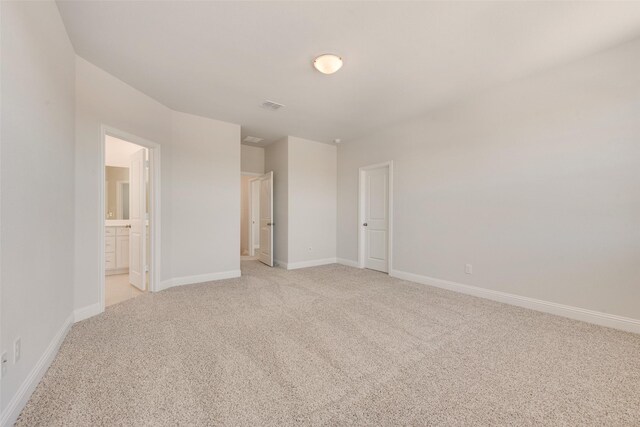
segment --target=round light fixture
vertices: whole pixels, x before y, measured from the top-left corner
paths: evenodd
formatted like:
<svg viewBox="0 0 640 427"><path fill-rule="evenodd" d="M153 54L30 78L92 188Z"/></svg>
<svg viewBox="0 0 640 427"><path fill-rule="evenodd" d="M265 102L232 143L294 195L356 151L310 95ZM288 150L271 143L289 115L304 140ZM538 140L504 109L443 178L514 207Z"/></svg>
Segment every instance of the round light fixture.
<svg viewBox="0 0 640 427"><path fill-rule="evenodd" d="M313 64L315 68L319 71L324 74L333 74L341 68L343 64L342 58L336 55L332 54L324 54L319 56L314 60Z"/></svg>

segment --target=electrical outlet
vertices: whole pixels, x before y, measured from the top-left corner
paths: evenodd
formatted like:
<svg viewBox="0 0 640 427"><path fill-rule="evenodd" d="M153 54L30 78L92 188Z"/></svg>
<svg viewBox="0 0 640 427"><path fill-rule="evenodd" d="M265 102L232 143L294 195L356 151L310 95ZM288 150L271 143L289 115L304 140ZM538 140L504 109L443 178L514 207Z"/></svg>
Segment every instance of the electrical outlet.
<svg viewBox="0 0 640 427"><path fill-rule="evenodd" d="M312 252L312 247L308 247L308 252Z"/></svg>
<svg viewBox="0 0 640 427"><path fill-rule="evenodd" d="M3 352L1 356L1 375L3 378L5 377L7 373L8 363L8 357L7 352Z"/></svg>
<svg viewBox="0 0 640 427"><path fill-rule="evenodd" d="M465 267L465 273L468 274L472 274L473 270L473 268L471 264L466 264Z"/></svg>
<svg viewBox="0 0 640 427"><path fill-rule="evenodd" d="M16 363L20 360L21 356L21 339L19 336L14 342L14 363Z"/></svg>

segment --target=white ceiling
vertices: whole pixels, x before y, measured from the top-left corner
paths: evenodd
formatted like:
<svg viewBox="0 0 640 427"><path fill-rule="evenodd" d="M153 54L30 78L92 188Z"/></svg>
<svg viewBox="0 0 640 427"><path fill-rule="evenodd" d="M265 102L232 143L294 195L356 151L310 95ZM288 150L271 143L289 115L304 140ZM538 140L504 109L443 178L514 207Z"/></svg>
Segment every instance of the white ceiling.
<svg viewBox="0 0 640 427"><path fill-rule="evenodd" d="M327 142L340 137L344 142L390 124L410 118L473 93L618 44L640 36L640 2L355 2L207 2L57 1L76 53L173 109L241 124L243 137L249 135L266 138L262 145L287 134ZM344 66L336 75L323 75L311 68L313 57L330 51L344 57ZM266 99L287 105L277 113L258 107Z"/></svg>
<svg viewBox="0 0 640 427"><path fill-rule="evenodd" d="M111 136L107 135L105 137L105 165L107 166L124 167L129 168L131 163L131 155L144 148L135 144Z"/></svg>

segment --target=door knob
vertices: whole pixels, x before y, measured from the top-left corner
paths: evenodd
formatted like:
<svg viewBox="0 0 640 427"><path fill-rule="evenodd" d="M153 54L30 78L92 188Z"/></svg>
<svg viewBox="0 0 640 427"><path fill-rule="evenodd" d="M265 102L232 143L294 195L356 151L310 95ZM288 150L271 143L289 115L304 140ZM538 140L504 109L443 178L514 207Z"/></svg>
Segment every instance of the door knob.
<svg viewBox="0 0 640 427"><path fill-rule="evenodd" d="M366 226L364 227L368 226L368 223L364 222L366 223L363 223L363 226Z"/></svg>

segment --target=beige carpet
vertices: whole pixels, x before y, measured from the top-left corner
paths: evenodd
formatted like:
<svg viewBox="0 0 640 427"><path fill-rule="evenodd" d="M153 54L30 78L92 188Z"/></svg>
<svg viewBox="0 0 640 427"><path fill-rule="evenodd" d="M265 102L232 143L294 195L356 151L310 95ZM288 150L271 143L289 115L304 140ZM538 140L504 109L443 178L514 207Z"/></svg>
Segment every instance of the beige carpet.
<svg viewBox="0 0 640 427"><path fill-rule="evenodd" d="M19 419L18 426L181 425L590 425L623 426L640 425L640 336L393 279L381 273L333 265L288 272L251 261L243 263L243 278L175 288L156 294L146 294L108 308L104 314L74 325L57 357Z"/></svg>

